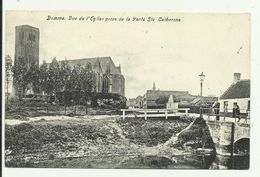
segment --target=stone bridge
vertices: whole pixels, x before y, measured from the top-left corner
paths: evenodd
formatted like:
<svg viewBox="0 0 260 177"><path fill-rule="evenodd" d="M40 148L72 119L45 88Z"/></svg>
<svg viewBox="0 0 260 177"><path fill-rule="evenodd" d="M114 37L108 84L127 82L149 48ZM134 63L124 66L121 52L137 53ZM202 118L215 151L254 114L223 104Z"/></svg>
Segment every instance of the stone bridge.
<svg viewBox="0 0 260 177"><path fill-rule="evenodd" d="M249 153L250 132L250 124L246 123L232 122L216 121L210 120L206 120L213 142L214 142L217 154L224 155L229 155L238 154Z"/></svg>

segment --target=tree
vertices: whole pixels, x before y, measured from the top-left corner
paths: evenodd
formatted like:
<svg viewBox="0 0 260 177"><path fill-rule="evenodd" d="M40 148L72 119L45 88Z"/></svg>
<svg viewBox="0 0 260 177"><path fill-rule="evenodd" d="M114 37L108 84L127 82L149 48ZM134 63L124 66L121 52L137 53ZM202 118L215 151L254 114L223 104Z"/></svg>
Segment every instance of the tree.
<svg viewBox="0 0 260 177"><path fill-rule="evenodd" d="M60 88L60 82L59 69L59 67L60 69L59 64L55 57L50 64L49 67L49 72L48 76L49 74L48 81L48 93L50 94L54 94L55 98L55 102L56 100L56 95Z"/></svg>
<svg viewBox="0 0 260 177"><path fill-rule="evenodd" d="M23 94L24 94L27 83L25 77L28 69L27 68L26 63L24 59L24 58L19 57L14 63L14 66L12 67L13 75L14 85L16 90L14 91L19 93L18 94L19 99L20 101Z"/></svg>
<svg viewBox="0 0 260 177"><path fill-rule="evenodd" d="M166 105L166 104L168 101L169 97L165 96L161 97L159 97L159 98L155 100L155 103L159 105Z"/></svg>
<svg viewBox="0 0 260 177"><path fill-rule="evenodd" d="M46 94L48 89L47 90L48 80L48 66L46 62L47 61L43 61L43 64L40 65L39 72L39 88L40 92L43 92L43 94Z"/></svg>
<svg viewBox="0 0 260 177"><path fill-rule="evenodd" d="M29 89L32 89L34 93L39 93L39 68L36 62L34 61L33 61L30 67L25 76L25 79L27 83L31 85L31 88Z"/></svg>
<svg viewBox="0 0 260 177"><path fill-rule="evenodd" d="M60 87L62 91L65 91L71 88L69 86L69 81L71 73L71 68L69 64L68 65L68 61L64 60L66 61L61 61L60 66L59 73L60 83Z"/></svg>
<svg viewBox="0 0 260 177"><path fill-rule="evenodd" d="M66 108L67 104L70 100L69 92L70 90L70 85L69 81L71 73L71 68L69 64L68 65L68 61L64 60L66 61L62 61L60 67L59 73L60 81L60 85L61 89L63 92L63 99L64 103L65 113L66 115Z"/></svg>
<svg viewBox="0 0 260 177"><path fill-rule="evenodd" d="M87 106L90 95L90 93L94 91L95 89L96 84L94 83L96 83L94 71L93 73L91 64L86 64L81 73L81 78L80 76L81 83L81 87L84 93L84 98L86 114L87 114Z"/></svg>
<svg viewBox="0 0 260 177"><path fill-rule="evenodd" d="M9 85L11 80L12 72L12 60L10 56L8 54L5 58L5 73L6 89L6 100L7 98L6 102L7 108L8 109L9 92Z"/></svg>
<svg viewBox="0 0 260 177"><path fill-rule="evenodd" d="M80 98L81 98L80 93L82 89L82 77L83 69L81 65L79 64L78 64L74 66L71 72L70 82L71 90L73 94L73 100L75 108L74 113L76 113L76 100L77 100L79 104Z"/></svg>

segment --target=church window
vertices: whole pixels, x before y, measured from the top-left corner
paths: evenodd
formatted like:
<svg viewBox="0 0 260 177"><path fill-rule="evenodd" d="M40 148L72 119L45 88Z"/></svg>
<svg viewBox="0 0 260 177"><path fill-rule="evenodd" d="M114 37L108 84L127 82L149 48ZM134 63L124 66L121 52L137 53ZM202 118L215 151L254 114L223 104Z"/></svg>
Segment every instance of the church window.
<svg viewBox="0 0 260 177"><path fill-rule="evenodd" d="M33 34L29 34L29 37L28 37L30 41L35 41L36 40L36 36Z"/></svg>

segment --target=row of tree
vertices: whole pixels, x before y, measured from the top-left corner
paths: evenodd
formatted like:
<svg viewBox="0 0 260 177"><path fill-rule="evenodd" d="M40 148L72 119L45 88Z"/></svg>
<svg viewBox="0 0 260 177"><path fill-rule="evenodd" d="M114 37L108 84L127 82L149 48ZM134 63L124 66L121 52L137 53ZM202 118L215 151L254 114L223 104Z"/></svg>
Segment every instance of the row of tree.
<svg viewBox="0 0 260 177"><path fill-rule="evenodd" d="M26 90L30 87L34 93L43 93L46 95L55 95L59 92L81 92L83 91L88 93L96 91L96 76L92 69L92 67L90 63L84 66L78 64L72 67L69 64L66 60L59 62L54 58L51 63L47 64L45 61L39 66L37 62L32 61L31 63L22 58L20 58L14 62L14 64L12 67L12 60L9 54L6 58L6 78L7 94L8 92L8 88L11 76L13 76L13 79L17 94L19 97L21 99Z"/></svg>

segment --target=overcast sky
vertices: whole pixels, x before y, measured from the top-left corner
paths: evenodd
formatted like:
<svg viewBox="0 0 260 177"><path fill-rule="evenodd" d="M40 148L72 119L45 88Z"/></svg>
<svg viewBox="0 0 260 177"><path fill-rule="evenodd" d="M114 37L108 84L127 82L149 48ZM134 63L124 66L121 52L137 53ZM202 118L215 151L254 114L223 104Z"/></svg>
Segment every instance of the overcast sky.
<svg viewBox="0 0 260 177"><path fill-rule="evenodd" d="M198 95L200 91L200 87L199 74L203 71L206 76L203 89L204 95L221 95L233 81L233 72L240 72L242 75L242 79L250 79L250 16L247 14L218 14L172 13L112 13L58 12L21 12L10 11L6 13L6 25L5 52L13 57L14 51L15 26L26 24L31 25L40 29L40 63L44 60L50 62L55 56L58 60L84 58L110 56L116 65L121 64L121 68L126 81L126 96L129 98L144 94L147 90L152 88L153 80L159 90L173 90L188 91L192 94ZM81 21L50 21L46 20L48 15L55 16L63 16L66 18L71 15L79 17L81 16L110 17L128 17L131 19L134 17L146 17L150 16L155 18L156 22L144 22L140 21L136 22L103 22ZM158 17L180 18L182 22L157 22Z"/></svg>

